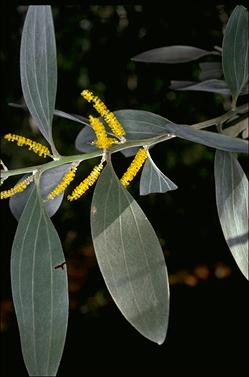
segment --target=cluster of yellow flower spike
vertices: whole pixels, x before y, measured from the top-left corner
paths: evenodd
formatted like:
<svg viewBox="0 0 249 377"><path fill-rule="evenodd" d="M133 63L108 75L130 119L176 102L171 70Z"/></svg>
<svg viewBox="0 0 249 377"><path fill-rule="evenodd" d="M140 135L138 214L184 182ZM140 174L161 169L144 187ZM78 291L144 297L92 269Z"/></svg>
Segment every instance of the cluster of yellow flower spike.
<svg viewBox="0 0 249 377"><path fill-rule="evenodd" d="M80 94L89 102L93 102L94 107L104 119L113 131L114 135L122 141L122 137L125 135L125 131L118 120L113 113L109 111L103 102L89 90L85 90ZM89 117L90 123L96 135L97 140L95 142L96 146L101 149L108 149L115 143L119 142L117 139L109 137L102 122L97 118L90 115ZM73 190L72 194L67 197L69 201L77 200L96 182L103 168L103 161L99 165L95 166L89 175ZM148 156L146 148L140 148L129 167L120 180L121 184L126 188L136 175ZM41 144L19 135L8 134L3 137L10 142L17 142L17 146L27 146L33 151L39 155L44 157L51 156L49 149ZM47 199L52 200L63 192L72 181L74 179L77 169L78 163L74 163L64 176L60 183L48 194ZM17 184L11 189L1 192L0 197L2 199L8 198L19 192L23 192L32 181L34 176L30 176L21 182Z"/></svg>
<svg viewBox="0 0 249 377"><path fill-rule="evenodd" d="M140 148L134 158L127 170L124 174L120 180L121 184L125 187L127 187L129 184L134 178L144 163L148 156L147 150L143 148Z"/></svg>
<svg viewBox="0 0 249 377"><path fill-rule="evenodd" d="M125 135L125 131L122 126L121 124L113 113L109 111L104 103L96 96L94 96L92 92L88 90L83 90L81 94L89 103L93 102L93 106L97 111L104 119L109 126L113 132L115 136L119 137L119 138Z"/></svg>
<svg viewBox="0 0 249 377"><path fill-rule="evenodd" d="M17 145L20 146L28 146L30 151L31 149L32 151L40 156L42 156L45 158L48 156L52 157L51 156L51 154L48 148L45 146L41 144L30 139L26 138L22 136L9 133L4 136L4 140L5 139L11 142L17 142Z"/></svg>
<svg viewBox="0 0 249 377"><path fill-rule="evenodd" d="M60 195L67 187L72 181L74 179L77 169L78 164L73 164L70 168L69 170L64 176L62 180L53 190L53 191L48 194L47 198L48 200L52 200L56 197Z"/></svg>
<svg viewBox="0 0 249 377"><path fill-rule="evenodd" d="M70 201L73 201L79 199L97 180L103 167L103 163L101 162L99 165L95 166L89 175L74 189L71 195L68 195L67 199Z"/></svg>
<svg viewBox="0 0 249 377"><path fill-rule="evenodd" d="M33 176L30 176L28 177L22 181L18 183L12 188L11 189L0 192L0 199L6 199L10 197L11 197L17 193L19 193L25 190L29 184L33 181Z"/></svg>
<svg viewBox="0 0 249 377"><path fill-rule="evenodd" d="M118 141L114 138L109 138L107 135L107 133L104 126L100 120L90 115L89 117L90 123L96 135L97 140L94 142L95 144L98 148L107 149L111 147L113 143L118 143Z"/></svg>

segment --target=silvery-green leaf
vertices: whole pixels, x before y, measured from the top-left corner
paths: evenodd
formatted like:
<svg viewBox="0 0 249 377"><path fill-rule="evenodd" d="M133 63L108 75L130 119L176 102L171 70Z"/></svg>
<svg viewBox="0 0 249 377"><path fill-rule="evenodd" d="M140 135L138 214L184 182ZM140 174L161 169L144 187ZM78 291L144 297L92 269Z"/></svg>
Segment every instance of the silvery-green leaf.
<svg viewBox="0 0 249 377"><path fill-rule="evenodd" d="M244 6L239 5L236 6L231 15L226 26L223 40L222 53L222 60L224 75L226 81L235 100L237 99L243 87L248 82L248 37L248 27L249 23L248 12Z"/></svg>
<svg viewBox="0 0 249 377"><path fill-rule="evenodd" d="M20 218L24 208L27 202L31 192L32 191L34 187L34 183L32 182L24 191L16 194L10 198L9 203L10 210L13 215L16 219L18 222ZM17 183L19 183L23 180L27 178L30 175L24 175L19 179Z"/></svg>
<svg viewBox="0 0 249 377"><path fill-rule="evenodd" d="M200 69L199 78L200 81L203 81L211 79L218 79L222 77L223 76L222 65L220 62L200 62L199 65Z"/></svg>
<svg viewBox="0 0 249 377"><path fill-rule="evenodd" d="M124 128L126 132L126 136L127 140L146 139L161 135L168 131L166 129L167 124L174 125L171 121L158 115L151 112L140 110L132 110L127 109L123 110L119 110L114 112L116 116L119 120Z"/></svg>
<svg viewBox="0 0 249 377"><path fill-rule="evenodd" d="M215 176L216 200L219 218L225 239L237 264L244 276L248 279L248 271L249 267L248 260L249 247L248 238L248 180L237 159L230 153L220 151L216 151L215 162Z"/></svg>
<svg viewBox="0 0 249 377"><path fill-rule="evenodd" d="M57 85L57 74L56 47L54 31L53 20L50 6L30 6L26 16L22 34L20 54L20 69L23 94L26 104L32 116L35 120L38 126L40 131L51 145L52 139L52 121L54 110Z"/></svg>
<svg viewBox="0 0 249 377"><path fill-rule="evenodd" d="M225 95L231 95L230 89L229 88L224 80L212 79L204 81L201 82L179 81L176 80L172 81L171 80L171 84L169 88L174 90L191 91L199 91L215 93ZM248 84L246 84L242 89L240 93L240 95L244 95L248 94Z"/></svg>
<svg viewBox="0 0 249 377"><path fill-rule="evenodd" d="M74 114L70 114L62 111L60 110L54 110L54 115L77 122L81 124L86 124L84 125L89 126L89 120L85 117L78 115Z"/></svg>
<svg viewBox="0 0 249 377"><path fill-rule="evenodd" d="M176 124L161 116L150 112L139 110L120 110L115 112L115 114L122 124L126 132L126 136L128 140L147 139L157 136L171 134L183 139L184 139L222 150L241 153L248 153L248 142L246 141L212 132L196 129L190 126Z"/></svg>
<svg viewBox="0 0 249 377"><path fill-rule="evenodd" d="M171 190L176 190L177 186L167 177L161 172L154 162L149 153L149 155L144 165L141 176L140 181L140 195L146 195L152 193L164 193Z"/></svg>
<svg viewBox="0 0 249 377"><path fill-rule="evenodd" d="M139 54L132 58L131 60L140 62L153 63L165 63L169 64L182 63L189 62L211 54L215 55L219 55L219 53L214 51L209 51L194 47L190 46L178 45L172 45L174 46L169 46L158 48L152 49Z"/></svg>
<svg viewBox="0 0 249 377"><path fill-rule="evenodd" d="M13 244L11 258L11 281L13 300L19 328L23 357L27 369L30 376L55 376L57 372L63 351L66 335L68 316L68 292L66 267L62 268L54 268L64 262L64 256L58 235L51 221L47 215L35 186L33 186L31 194L19 221Z"/></svg>
<svg viewBox="0 0 249 377"><path fill-rule="evenodd" d="M126 157L130 157L135 155L139 149L139 147L130 147L132 148L127 148L121 151L122 154Z"/></svg>
<svg viewBox="0 0 249 377"><path fill-rule="evenodd" d="M60 182L68 170L71 164L65 164L46 171L42 174L40 181L40 187L41 193L43 200L46 200L47 196ZM18 222L20 218L27 201L33 188L34 183L32 183L22 192L17 194L10 198L9 204L10 206L10 210ZM63 193L56 197L52 200L49 200L44 203L44 205L47 211L48 216L51 217L56 213L60 206L62 202L63 198ZM20 182L28 176L24 175L18 182Z"/></svg>
<svg viewBox="0 0 249 377"><path fill-rule="evenodd" d="M93 142L92 141L96 140L96 136L94 130L90 127L85 126L82 129L78 134L75 141L75 145L76 149L83 153L89 153L97 150L98 149L95 145L91 144Z"/></svg>
<svg viewBox="0 0 249 377"><path fill-rule="evenodd" d="M94 192L91 209L91 228L96 257L106 284L116 304L124 316L142 335L159 344L163 343L167 330L169 310L169 291L167 271L161 247L154 231L147 218L135 200L120 183L110 163L107 164L98 181Z"/></svg>
<svg viewBox="0 0 249 377"><path fill-rule="evenodd" d="M194 91L200 91L216 93L226 95L231 95L231 93L225 81L216 79L211 79L206 81L198 82L194 82L190 85L181 87L180 86L175 90Z"/></svg>

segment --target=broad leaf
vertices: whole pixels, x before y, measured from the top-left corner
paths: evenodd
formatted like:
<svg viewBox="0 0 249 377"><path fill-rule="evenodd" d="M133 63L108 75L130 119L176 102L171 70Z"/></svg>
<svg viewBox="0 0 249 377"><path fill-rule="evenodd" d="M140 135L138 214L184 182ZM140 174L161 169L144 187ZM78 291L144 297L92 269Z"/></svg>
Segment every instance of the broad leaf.
<svg viewBox="0 0 249 377"><path fill-rule="evenodd" d="M158 48L152 49L139 54L132 58L131 60L140 62L155 63L165 63L169 64L182 63L193 61L205 56L213 54L215 55L219 55L219 53L214 51L209 51L194 47L190 46L175 45L169 46Z"/></svg>
<svg viewBox="0 0 249 377"><path fill-rule="evenodd" d="M32 116L35 120L41 132L48 142L52 143L52 120L54 111L57 83L57 72L56 49L53 20L50 6L30 6L27 13L23 29L21 42L20 59L21 81L24 98L28 108Z"/></svg>
<svg viewBox="0 0 249 377"><path fill-rule="evenodd" d="M204 81L200 82L180 81L174 80L176 81L171 81L170 89L188 91L197 91L210 92L225 95L231 95L231 92L225 81L216 79L211 79ZM240 95L244 95L248 94L248 85L246 85L241 92Z"/></svg>
<svg viewBox="0 0 249 377"><path fill-rule="evenodd" d="M152 193L164 193L171 190L176 190L177 186L167 177L161 172L152 159L150 155L149 155L144 165L141 176L140 181L140 195L146 195Z"/></svg>
<svg viewBox="0 0 249 377"><path fill-rule="evenodd" d="M159 344L163 343L166 335L169 311L169 292L167 271L161 247L153 229L143 212L129 192L121 186L110 163L104 169L97 183L94 193L91 210L91 227L94 246L98 262L106 284L115 302L124 316L142 335Z"/></svg>
<svg viewBox="0 0 249 377"><path fill-rule="evenodd" d="M60 182L65 174L68 170L71 164L65 164L49 170L45 171L42 175L40 181L40 185L41 195L44 201L47 197L47 196ZM20 218L35 183L31 183L23 192L17 194L10 198L9 204L10 206L10 210L18 222ZM63 198L63 193L52 200L49 200L44 203L48 216L51 217L56 213L60 206L62 202ZM23 180L27 176L23 176L19 181L19 182Z"/></svg>
<svg viewBox="0 0 249 377"><path fill-rule="evenodd" d="M120 110L115 112L115 114L122 124L126 132L127 140L146 139L157 136L167 136L167 133L174 135L180 138L188 140L211 147L227 151L243 153L248 153L248 142L246 141L212 132L196 129L190 126L176 124L156 114L150 112L139 110Z"/></svg>
<svg viewBox="0 0 249 377"><path fill-rule="evenodd" d="M235 102L241 91L241 90L248 80L248 27L249 23L248 12L246 8L242 6L236 6L231 15L226 26L223 40L222 53L222 60L225 79L235 100Z"/></svg>
<svg viewBox="0 0 249 377"><path fill-rule="evenodd" d="M140 110L119 110L114 112L116 116L119 120L124 128L126 132L126 136L127 140L147 139L161 135L167 132L166 125L175 125L171 121L158 115L151 112Z"/></svg>
<svg viewBox="0 0 249 377"><path fill-rule="evenodd" d="M47 215L35 186L34 186L19 222L13 244L11 258L11 281L13 298L19 329L23 356L27 370L30 376L55 376L61 359L65 341L68 317L68 293L66 268L55 268L65 260L58 235L51 221Z"/></svg>
<svg viewBox="0 0 249 377"><path fill-rule="evenodd" d="M93 142L92 141L96 140L96 136L94 130L90 127L84 126L77 136L75 141L75 145L76 149L84 153L89 153L97 150L98 149L95 145L91 144Z"/></svg>
<svg viewBox="0 0 249 377"><path fill-rule="evenodd" d="M244 276L248 279L248 271L249 267L248 260L249 247L248 238L248 181L246 176L237 160L232 154L220 151L217 151L215 158L215 176L216 200L219 218L225 239L237 264Z"/></svg>

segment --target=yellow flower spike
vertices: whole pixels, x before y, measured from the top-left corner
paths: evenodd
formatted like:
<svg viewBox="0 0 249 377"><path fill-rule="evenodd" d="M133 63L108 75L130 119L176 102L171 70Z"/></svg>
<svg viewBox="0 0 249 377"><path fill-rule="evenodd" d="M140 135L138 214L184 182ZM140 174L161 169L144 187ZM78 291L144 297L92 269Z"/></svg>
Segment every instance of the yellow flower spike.
<svg viewBox="0 0 249 377"><path fill-rule="evenodd" d="M148 156L147 150L143 148L140 148L134 158L127 170L124 174L120 180L121 184L125 187L127 187L134 178L144 163Z"/></svg>
<svg viewBox="0 0 249 377"><path fill-rule="evenodd" d="M90 123L96 135L97 139L94 143L99 148L106 149L111 147L113 143L118 143L118 141L114 138L108 138L105 128L101 121L97 118L94 117L90 115L89 117Z"/></svg>
<svg viewBox="0 0 249 377"><path fill-rule="evenodd" d="M52 157L50 150L45 146L41 144L30 139L26 138L22 136L9 133L4 136L4 140L5 139L11 142L16 142L18 146L28 146L29 148L29 150L31 150L35 153L45 158L48 156Z"/></svg>
<svg viewBox="0 0 249 377"><path fill-rule="evenodd" d="M18 183L12 188L11 189L0 192L0 199L6 199L11 197L17 193L22 192L26 189L29 184L33 181L33 176L31 175L22 181Z"/></svg>
<svg viewBox="0 0 249 377"><path fill-rule="evenodd" d="M74 189L71 195L68 195L67 199L70 201L73 201L79 199L97 180L103 168L103 164L102 161L99 165L95 166L89 175Z"/></svg>
<svg viewBox="0 0 249 377"><path fill-rule="evenodd" d="M85 100L86 99L89 103L93 101L93 106L101 116L102 116L113 132L115 136L122 138L125 134L125 130L123 128L121 124L113 113L109 111L105 104L98 97L93 95L93 93L88 90L83 90L81 94Z"/></svg>
<svg viewBox="0 0 249 377"><path fill-rule="evenodd" d="M75 177L75 175L77 170L78 162L77 164L73 164L69 169L69 170L64 176L60 183L53 189L53 191L48 194L47 198L48 200L52 200L56 197L60 195L68 186L73 180Z"/></svg>

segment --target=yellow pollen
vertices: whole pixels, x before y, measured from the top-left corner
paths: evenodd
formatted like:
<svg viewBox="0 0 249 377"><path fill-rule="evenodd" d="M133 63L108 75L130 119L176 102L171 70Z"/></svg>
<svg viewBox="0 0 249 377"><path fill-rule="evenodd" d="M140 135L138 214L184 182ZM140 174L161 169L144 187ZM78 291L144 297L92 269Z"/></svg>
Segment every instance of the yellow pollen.
<svg viewBox="0 0 249 377"><path fill-rule="evenodd" d="M31 175L22 181L18 183L12 188L11 189L0 192L0 199L6 199L10 197L11 197L17 193L23 192L27 187L33 180L33 176Z"/></svg>
<svg viewBox="0 0 249 377"><path fill-rule="evenodd" d="M29 148L29 150L31 150L35 153L45 158L48 156L52 157L51 153L47 147L41 144L30 139L26 138L22 136L9 133L4 136L4 140L5 139L11 142L16 142L18 146L28 146Z"/></svg>
<svg viewBox="0 0 249 377"><path fill-rule="evenodd" d="M97 147L100 148L106 149L111 147L113 143L118 143L118 141L114 138L110 138L108 137L104 126L100 120L90 115L89 117L90 123L96 135L97 139L95 142L94 142Z"/></svg>
<svg viewBox="0 0 249 377"><path fill-rule="evenodd" d="M110 112L104 103L98 97L93 95L93 93L88 90L83 90L81 94L89 103L92 102L94 107L100 115L100 116L104 118L105 121L109 126L113 132L115 136L120 137L124 136L125 135L125 131L120 123L114 114L114 113Z"/></svg>
<svg viewBox="0 0 249 377"><path fill-rule="evenodd" d="M66 173L61 181L53 190L53 191L48 194L47 198L48 200L52 200L56 197L60 195L68 186L73 180L75 177L75 176L77 169L78 164L73 164L70 168L68 172Z"/></svg>
<svg viewBox="0 0 249 377"><path fill-rule="evenodd" d="M95 166L89 175L74 189L71 195L68 195L67 199L70 201L73 201L79 199L97 180L103 168L103 163L98 164L100 165Z"/></svg>
<svg viewBox="0 0 249 377"><path fill-rule="evenodd" d="M143 149L145 148L140 148L142 149L139 149L133 160L127 170L124 174L120 180L121 184L125 187L127 187L134 178L144 163L148 156L147 150Z"/></svg>

